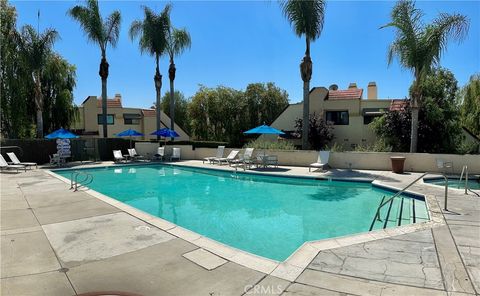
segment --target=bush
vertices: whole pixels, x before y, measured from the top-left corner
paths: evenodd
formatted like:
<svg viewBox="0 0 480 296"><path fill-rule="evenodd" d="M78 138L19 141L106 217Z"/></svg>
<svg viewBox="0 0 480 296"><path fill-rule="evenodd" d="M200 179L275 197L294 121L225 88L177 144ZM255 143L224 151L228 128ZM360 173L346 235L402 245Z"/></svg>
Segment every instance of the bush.
<svg viewBox="0 0 480 296"><path fill-rule="evenodd" d="M243 146L245 147L243 148L253 148L260 149L279 150L296 150L295 146L290 142L285 140L272 141L268 141L263 139L258 138L255 140L251 141Z"/></svg>

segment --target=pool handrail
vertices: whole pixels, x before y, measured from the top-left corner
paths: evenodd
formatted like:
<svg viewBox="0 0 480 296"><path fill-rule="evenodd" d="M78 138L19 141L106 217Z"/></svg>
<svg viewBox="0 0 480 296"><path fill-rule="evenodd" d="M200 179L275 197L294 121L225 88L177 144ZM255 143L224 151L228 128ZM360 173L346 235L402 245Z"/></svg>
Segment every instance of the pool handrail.
<svg viewBox="0 0 480 296"><path fill-rule="evenodd" d="M379 217L380 212L381 208L390 202L395 198L403 193L421 179L429 173L424 173L419 177L417 178L406 186L401 190L396 193L392 196L381 203L379 205L377 208L376 213L373 219L371 226L369 230L370 231L372 230L374 225L374 221L378 219Z"/></svg>

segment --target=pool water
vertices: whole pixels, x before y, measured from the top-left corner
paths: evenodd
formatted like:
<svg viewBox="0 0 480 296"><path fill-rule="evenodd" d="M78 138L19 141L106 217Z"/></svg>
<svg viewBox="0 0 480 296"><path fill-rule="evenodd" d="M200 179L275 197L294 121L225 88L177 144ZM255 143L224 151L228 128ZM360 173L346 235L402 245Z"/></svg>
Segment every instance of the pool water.
<svg viewBox="0 0 480 296"><path fill-rule="evenodd" d="M465 189L465 180L459 181L459 179L460 178L456 179L449 178L448 180L448 184L449 188ZM468 188L474 190L480 190L480 178L478 177L469 178L468 183ZM434 179L427 179L423 180L427 183L428 183L436 185L445 186L445 180L442 178L436 178Z"/></svg>
<svg viewBox="0 0 480 296"><path fill-rule="evenodd" d="M137 166L118 166L81 170L93 174L93 181L88 187L141 210L220 242L257 255L280 261L285 260L306 241L318 240L368 231L376 210L383 196L391 196L393 193L364 182L347 182L268 176L260 176L252 174L234 173L211 170L162 165L141 165ZM429 219L424 200L416 200L417 213L422 212L424 218ZM59 170L54 172L69 179L72 170ZM411 217L406 213L404 224L412 223ZM400 205L395 202L393 212ZM396 220L387 226L396 226ZM405 197L409 202L412 198Z"/></svg>

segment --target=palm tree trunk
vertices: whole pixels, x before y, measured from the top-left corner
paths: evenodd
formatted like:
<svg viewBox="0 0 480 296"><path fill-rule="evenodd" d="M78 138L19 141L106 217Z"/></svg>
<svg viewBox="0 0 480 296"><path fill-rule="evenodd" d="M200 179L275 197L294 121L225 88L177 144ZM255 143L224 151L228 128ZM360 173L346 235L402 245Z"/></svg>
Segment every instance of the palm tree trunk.
<svg viewBox="0 0 480 296"><path fill-rule="evenodd" d="M101 78L102 86L102 119L103 133L103 137L106 138L108 137L107 120L107 85L108 71L109 65L106 59L106 56L104 51L102 51L102 57L100 65L99 74Z"/></svg>
<svg viewBox="0 0 480 296"><path fill-rule="evenodd" d="M175 122L174 117L175 119L175 108L174 87L174 82L176 70L175 65L172 58L171 58L170 63L169 70L170 90L170 127L173 131L175 129L174 126ZM175 138L171 138L172 142Z"/></svg>
<svg viewBox="0 0 480 296"><path fill-rule="evenodd" d="M310 148L309 141L309 102L310 82L312 74L312 62L310 56L310 41L308 37L306 39L306 50L305 55L300 66L301 76L304 83L303 86L303 107L302 130L302 149L306 150Z"/></svg>
<svg viewBox="0 0 480 296"><path fill-rule="evenodd" d="M160 74L159 67L159 58L160 57L156 56L156 69L154 79L155 86L156 92L156 128L157 132L161 127L161 95L162 79L162 75ZM157 135L157 140L160 140L160 136Z"/></svg>
<svg viewBox="0 0 480 296"><path fill-rule="evenodd" d="M412 114L411 129L411 138L410 153L414 153L417 151L418 135L419 115L419 107L414 107L412 106L411 110Z"/></svg>
<svg viewBox="0 0 480 296"><path fill-rule="evenodd" d="M41 89L40 73L38 72L34 74L35 76L35 94L36 116L36 134L37 138L43 138L43 101Z"/></svg>

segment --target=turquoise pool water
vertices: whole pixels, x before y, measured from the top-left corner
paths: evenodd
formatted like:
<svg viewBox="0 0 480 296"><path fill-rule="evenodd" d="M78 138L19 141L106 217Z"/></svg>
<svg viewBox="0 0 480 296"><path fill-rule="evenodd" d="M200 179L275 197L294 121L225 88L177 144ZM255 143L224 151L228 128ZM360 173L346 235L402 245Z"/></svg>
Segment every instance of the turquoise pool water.
<svg viewBox="0 0 480 296"><path fill-rule="evenodd" d="M480 178L478 177L469 177L468 184L468 188L469 188L473 190L480 190ZM448 180L448 184L449 188L453 188L464 189L465 187L465 181L459 182L459 179L455 179L449 178ZM431 184L444 186L446 181L442 178L436 178L434 179L425 179L424 181Z"/></svg>
<svg viewBox="0 0 480 296"><path fill-rule="evenodd" d="M394 193L373 186L369 183L333 181L240 174L236 175L226 172L161 165L142 165L138 166L119 166L82 170L94 175L94 180L88 187L132 206L215 240L248 252L279 261L283 261L305 242L368 231L377 207L384 195L390 196ZM70 179L71 170L61 170L54 172ZM418 211L427 212L423 201L417 200ZM412 223L409 217L405 223Z"/></svg>

